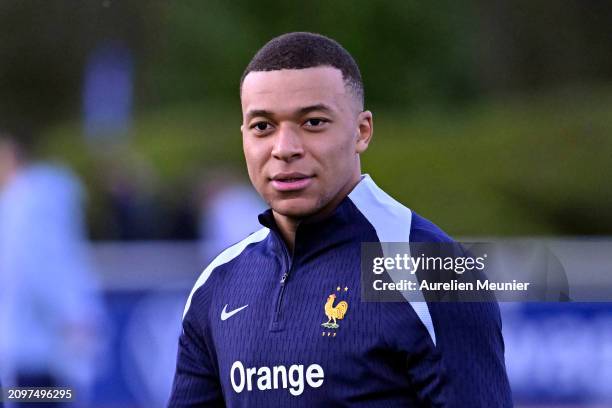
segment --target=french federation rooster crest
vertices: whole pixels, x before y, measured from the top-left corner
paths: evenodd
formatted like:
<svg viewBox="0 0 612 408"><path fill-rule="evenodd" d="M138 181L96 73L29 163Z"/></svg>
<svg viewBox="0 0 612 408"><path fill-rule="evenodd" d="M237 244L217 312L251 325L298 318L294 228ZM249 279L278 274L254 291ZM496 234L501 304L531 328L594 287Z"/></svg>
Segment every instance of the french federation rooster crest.
<svg viewBox="0 0 612 408"><path fill-rule="evenodd" d="M336 321L344 318L348 308L348 303L345 301L341 301L334 306L333 304L336 298L336 294L332 293L332 294L328 296L327 302L325 303L324 310L325 314L328 318L328 321L322 324L322 326L331 329L337 329L339 326Z"/></svg>

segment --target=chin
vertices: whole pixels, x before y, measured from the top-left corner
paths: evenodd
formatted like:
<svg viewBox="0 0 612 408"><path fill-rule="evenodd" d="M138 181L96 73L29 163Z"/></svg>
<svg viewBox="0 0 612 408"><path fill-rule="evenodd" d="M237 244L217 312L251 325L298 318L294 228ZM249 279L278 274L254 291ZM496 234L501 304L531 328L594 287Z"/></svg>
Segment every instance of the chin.
<svg viewBox="0 0 612 408"><path fill-rule="evenodd" d="M305 218L316 214L320 209L318 206L316 201L302 198L295 198L291 199L279 200L272 203L271 208L277 213L286 217L295 218Z"/></svg>

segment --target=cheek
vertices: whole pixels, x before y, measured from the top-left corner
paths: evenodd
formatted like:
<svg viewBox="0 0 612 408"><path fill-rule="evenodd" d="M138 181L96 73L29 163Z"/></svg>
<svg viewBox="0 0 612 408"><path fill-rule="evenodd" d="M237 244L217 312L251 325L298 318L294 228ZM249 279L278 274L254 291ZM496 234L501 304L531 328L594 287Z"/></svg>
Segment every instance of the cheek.
<svg viewBox="0 0 612 408"><path fill-rule="evenodd" d="M354 152L354 147L350 140L345 138L339 142L332 145L327 149L325 154L327 159L328 165L333 168L338 172L337 175L342 173L348 168L352 168Z"/></svg>
<svg viewBox="0 0 612 408"><path fill-rule="evenodd" d="M352 177L355 167L355 152L354 145L345 138L339 142L326 147L324 154L325 157L323 165L325 167L324 174L326 189L334 192L345 184L348 178Z"/></svg>
<svg viewBox="0 0 612 408"><path fill-rule="evenodd" d="M266 162L266 152L265 147L262 143L258 144L251 141L243 141L243 150L247 167L248 172L251 179L254 184L259 178L263 177L262 170Z"/></svg>

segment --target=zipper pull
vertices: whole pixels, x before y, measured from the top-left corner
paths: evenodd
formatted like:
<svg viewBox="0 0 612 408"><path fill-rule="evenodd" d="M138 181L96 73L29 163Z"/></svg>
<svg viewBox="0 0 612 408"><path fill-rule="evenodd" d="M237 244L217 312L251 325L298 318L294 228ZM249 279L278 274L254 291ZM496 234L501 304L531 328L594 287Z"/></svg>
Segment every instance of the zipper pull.
<svg viewBox="0 0 612 408"><path fill-rule="evenodd" d="M288 276L287 272L286 274L285 272L282 276L280 281L281 285L284 285L286 280Z"/></svg>

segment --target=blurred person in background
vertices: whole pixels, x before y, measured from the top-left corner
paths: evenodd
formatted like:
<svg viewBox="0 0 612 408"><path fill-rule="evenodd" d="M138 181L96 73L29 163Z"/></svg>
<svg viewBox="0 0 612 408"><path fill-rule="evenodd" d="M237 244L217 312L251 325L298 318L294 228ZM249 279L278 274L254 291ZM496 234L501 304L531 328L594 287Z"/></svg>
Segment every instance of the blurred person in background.
<svg viewBox="0 0 612 408"><path fill-rule="evenodd" d="M0 136L0 367L5 385L50 387L55 386L67 386L76 389L81 402L86 400L88 384L94 379L94 353L100 345L100 327L105 315L96 280L92 272L83 222L83 189L79 180L67 167L53 164L31 162L31 137L26 133L2 131Z"/></svg>
<svg viewBox="0 0 612 408"><path fill-rule="evenodd" d="M259 229L260 225L257 221L257 216L267 208L252 186L244 182L229 169L215 169L207 174L198 198L201 208L199 220L200 243L200 253L204 261L208 262L224 249L241 240L246 236Z"/></svg>
<svg viewBox="0 0 612 408"><path fill-rule="evenodd" d="M98 178L96 182L101 188L104 195L104 201L108 204L109 213L105 221L105 226L107 237L119 241L132 241L152 239L159 239L165 229L168 229L166 217L162 216L159 206L155 203L155 192L158 182L155 170L146 158L127 144L106 145L101 146L103 153L100 157L96 173Z"/></svg>

